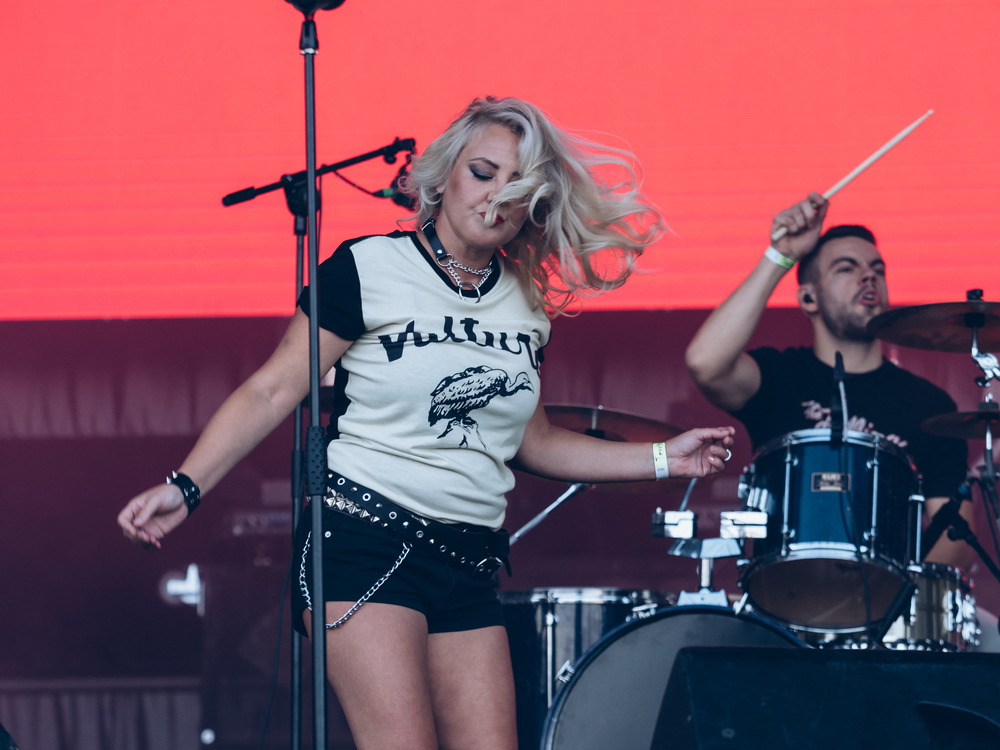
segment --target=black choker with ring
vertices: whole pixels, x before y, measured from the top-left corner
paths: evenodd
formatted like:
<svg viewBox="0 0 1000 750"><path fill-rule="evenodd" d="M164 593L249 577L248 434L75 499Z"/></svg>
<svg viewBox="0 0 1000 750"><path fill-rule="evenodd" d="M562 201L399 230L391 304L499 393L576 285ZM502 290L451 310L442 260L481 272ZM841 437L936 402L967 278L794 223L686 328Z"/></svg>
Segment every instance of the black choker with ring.
<svg viewBox="0 0 1000 750"><path fill-rule="evenodd" d="M485 283L492 273L493 267L492 263L484 269L472 269L456 261L452 255L445 250L436 232L435 219L429 219L420 228L428 240L434 253L436 262L452 277L460 295L464 298L463 290L468 289L474 290L477 295L474 303L480 302L482 297L481 287ZM462 280L455 268L480 277L479 281L475 283Z"/></svg>

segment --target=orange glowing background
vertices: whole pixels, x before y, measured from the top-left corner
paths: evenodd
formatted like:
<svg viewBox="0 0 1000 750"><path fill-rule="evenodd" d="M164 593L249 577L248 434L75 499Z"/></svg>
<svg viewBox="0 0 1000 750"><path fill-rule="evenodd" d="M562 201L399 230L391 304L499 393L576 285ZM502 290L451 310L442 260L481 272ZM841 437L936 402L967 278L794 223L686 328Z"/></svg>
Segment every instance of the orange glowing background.
<svg viewBox="0 0 1000 750"><path fill-rule="evenodd" d="M518 95L540 105L565 127L611 134L629 143L645 168L647 193L663 210L675 233L647 252L642 274L623 289L586 303L587 309L711 307L731 291L765 249L770 215L813 189L823 191L904 126L932 106L938 113L833 201L830 222L864 222L875 230L888 263L894 304L962 299L967 287L985 287L987 298L999 299L1000 171L1000 2L767 0L620 0L506 0L348 0L341 9L318 15L317 101L319 161L331 162L385 145L395 136L414 137L423 148L475 94ZM303 70L297 43L301 16L282 0L53 0L45 3L6 3L0 40L0 319L278 315L290 313L294 292L294 236L280 191L233 208L222 208L221 195L304 168ZM343 238L390 230L400 210L326 178L322 258ZM372 189L386 187L396 168L375 161L347 173ZM791 304L791 286L786 279L772 303Z"/></svg>

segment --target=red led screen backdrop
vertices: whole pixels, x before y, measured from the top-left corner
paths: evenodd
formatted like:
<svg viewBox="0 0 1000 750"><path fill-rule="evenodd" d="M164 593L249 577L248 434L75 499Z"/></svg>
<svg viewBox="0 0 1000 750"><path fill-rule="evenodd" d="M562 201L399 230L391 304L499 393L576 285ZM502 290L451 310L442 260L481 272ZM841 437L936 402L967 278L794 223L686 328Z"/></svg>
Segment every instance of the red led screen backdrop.
<svg viewBox="0 0 1000 750"><path fill-rule="evenodd" d="M677 2L673 0L564 0L489 2L478 0L348 0L340 10L318 14L320 53L317 59L319 161L329 163L411 136L422 148L475 94L518 95L540 105L568 128L612 135L631 146L645 168L647 190L675 230L643 258L644 273L621 290L586 303L587 309L714 307L739 281L766 246L770 215L812 189L824 190L928 107L938 113L834 201L830 222L866 222L881 239L895 304L960 299L968 287L983 286L988 298L1000 299L997 207L1000 203L1000 3L885 0L829 3L807 0ZM293 299L294 236L280 192L225 209L220 196L239 188L267 183L304 167L303 66L297 47L301 15L281 0L154 1L54 0L46 3L7 3L0 39L0 319L270 315L289 313ZM390 230L401 211L328 177L324 183L323 258L344 238ZM371 188L387 187L396 167L373 163L349 170L348 175ZM792 303L788 280L773 302Z"/></svg>

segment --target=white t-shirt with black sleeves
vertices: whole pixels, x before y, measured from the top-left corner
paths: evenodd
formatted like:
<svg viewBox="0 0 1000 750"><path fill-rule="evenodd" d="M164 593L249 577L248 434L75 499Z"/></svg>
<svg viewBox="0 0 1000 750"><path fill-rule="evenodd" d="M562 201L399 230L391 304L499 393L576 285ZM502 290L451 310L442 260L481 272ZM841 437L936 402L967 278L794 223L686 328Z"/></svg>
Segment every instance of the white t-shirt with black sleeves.
<svg viewBox="0 0 1000 750"><path fill-rule="evenodd" d="M319 268L319 326L354 342L340 360L335 380L336 402L327 454L329 468L377 491L415 513L444 522L466 522L498 529L503 523L506 505L505 495L515 483L506 462L515 456L539 397L539 366L551 326L542 306L536 306L520 281L495 255L490 276L480 289L480 302L474 290L459 292L449 277L424 250L414 232L397 232L345 241ZM306 289L298 303L308 313Z"/></svg>

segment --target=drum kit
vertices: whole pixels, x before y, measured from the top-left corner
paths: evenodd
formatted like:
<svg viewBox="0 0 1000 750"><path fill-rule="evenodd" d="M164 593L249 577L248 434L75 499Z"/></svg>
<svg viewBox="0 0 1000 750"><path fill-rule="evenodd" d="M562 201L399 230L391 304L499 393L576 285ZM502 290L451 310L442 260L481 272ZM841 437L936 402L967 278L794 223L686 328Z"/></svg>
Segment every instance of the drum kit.
<svg viewBox="0 0 1000 750"><path fill-rule="evenodd" d="M923 531L924 499L916 466L904 450L880 435L845 429L846 404L839 404L830 428L798 430L759 447L738 481L739 510L721 513L719 538L697 539L697 515L687 508L695 479L592 486L604 492L685 492L678 511L655 511L651 534L671 540L670 554L699 559L699 590L678 595L604 588L556 588L501 592L512 655L517 695L519 746L551 750L649 749L673 663L680 649L693 646L772 646L794 648L877 648L963 652L977 649L980 633L971 581L957 568L922 561L931 530ZM985 389L1000 373L997 357L983 350L1000 350L1000 303L983 302L981 290L971 290L966 302L903 307L877 316L869 324L870 333L892 344L946 352L969 351L983 374L976 382ZM549 405L545 410L552 424L606 439L642 442L667 440L681 429L636 415L596 407ZM944 414L924 421L921 428L937 436L985 440L984 465L977 480L991 520L1000 517L992 455L993 434L1000 426L1000 412L988 393L976 411ZM956 512L962 498L954 499L935 515L938 534L951 525L950 538L968 540L999 581L1000 571ZM736 556L742 597L734 604L712 585L714 559ZM515 542L587 485L576 484L510 538Z"/></svg>

